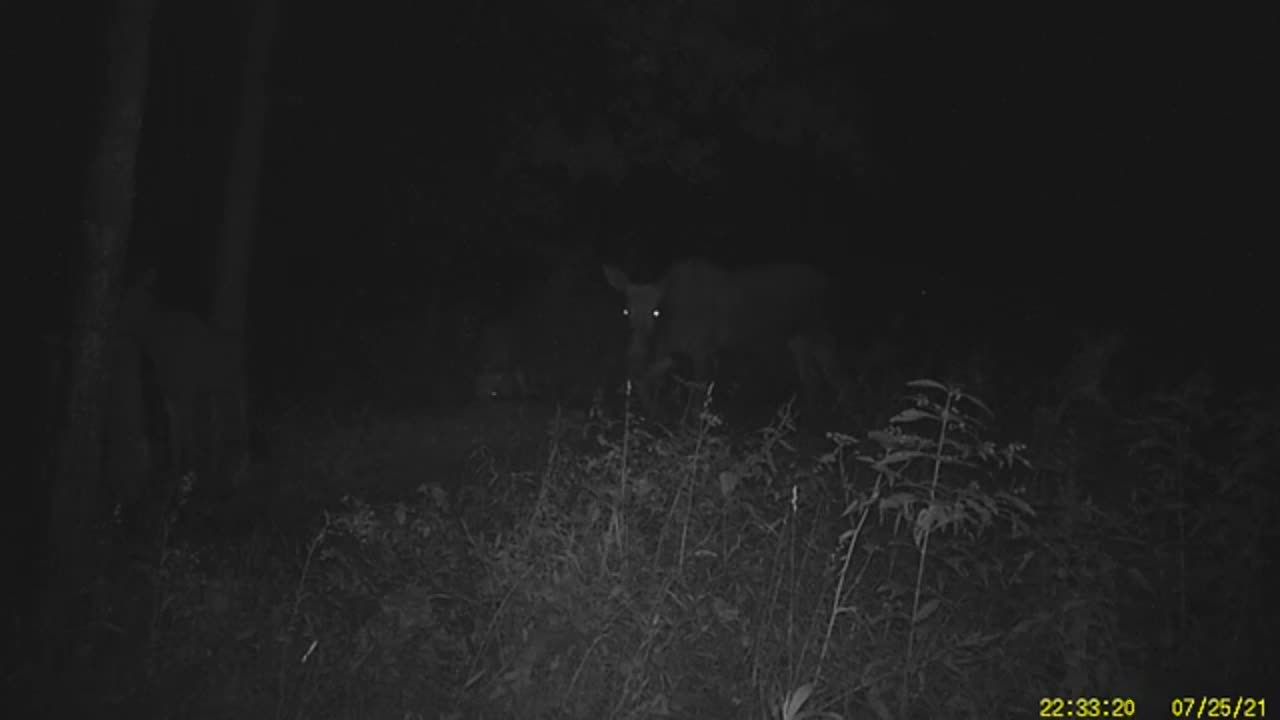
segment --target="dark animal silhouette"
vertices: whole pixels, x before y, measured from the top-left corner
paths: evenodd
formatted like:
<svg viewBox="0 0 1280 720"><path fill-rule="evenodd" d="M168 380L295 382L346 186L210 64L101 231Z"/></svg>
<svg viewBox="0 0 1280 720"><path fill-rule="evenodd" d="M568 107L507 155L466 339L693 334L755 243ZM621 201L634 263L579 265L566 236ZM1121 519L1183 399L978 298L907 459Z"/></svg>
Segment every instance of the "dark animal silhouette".
<svg viewBox="0 0 1280 720"><path fill-rule="evenodd" d="M762 265L729 270L699 258L678 262L654 283L634 283L622 270L606 265L603 270L608 283L624 294L631 332L627 350L627 370L644 403L652 405L661 384L673 368L685 366L695 380L714 380L723 366L737 370L737 375L747 382L774 383L772 359L780 352L790 355L795 376L810 398L827 388L838 397L846 385L826 323L827 278L813 266L797 264Z"/></svg>

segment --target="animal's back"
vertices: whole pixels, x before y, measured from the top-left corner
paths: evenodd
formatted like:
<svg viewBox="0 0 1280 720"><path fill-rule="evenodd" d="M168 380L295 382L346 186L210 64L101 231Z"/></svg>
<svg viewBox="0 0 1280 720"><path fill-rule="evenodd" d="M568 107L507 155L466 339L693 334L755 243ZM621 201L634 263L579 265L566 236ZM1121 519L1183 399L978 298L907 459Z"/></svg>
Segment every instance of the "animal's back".
<svg viewBox="0 0 1280 720"><path fill-rule="evenodd" d="M825 275L815 267L801 264L750 266L733 274L736 304L730 316L742 326L735 328L735 337L779 336L789 337L797 333L808 332L824 328L824 308L829 284Z"/></svg>
<svg viewBox="0 0 1280 720"><path fill-rule="evenodd" d="M659 340L666 350L685 353L694 356L711 354L730 343L734 332L733 314L740 303L731 273L705 261L696 259L680 263L672 267L662 279L663 299L661 304L664 315Z"/></svg>
<svg viewBox="0 0 1280 720"><path fill-rule="evenodd" d="M790 264L751 266L735 270L727 270L701 259L692 259L674 265L662 279L663 297L657 356L662 357L670 353L686 354L704 369L712 358L724 352L754 356L786 353L787 341L799 334L820 334L825 331L825 314L822 310L829 282L820 270L808 265Z"/></svg>

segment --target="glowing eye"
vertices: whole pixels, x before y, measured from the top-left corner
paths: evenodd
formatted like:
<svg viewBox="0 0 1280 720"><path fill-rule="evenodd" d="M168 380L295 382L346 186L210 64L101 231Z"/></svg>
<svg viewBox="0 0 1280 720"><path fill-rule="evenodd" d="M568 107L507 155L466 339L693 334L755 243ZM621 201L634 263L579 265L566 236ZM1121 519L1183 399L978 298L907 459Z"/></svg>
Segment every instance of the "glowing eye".
<svg viewBox="0 0 1280 720"><path fill-rule="evenodd" d="M655 319L656 318L660 317L661 313L660 309L655 309L652 311L652 315Z"/></svg>
<svg viewBox="0 0 1280 720"><path fill-rule="evenodd" d="M629 316L630 312L628 308L623 308L622 311L622 315L623 313L624 317Z"/></svg>

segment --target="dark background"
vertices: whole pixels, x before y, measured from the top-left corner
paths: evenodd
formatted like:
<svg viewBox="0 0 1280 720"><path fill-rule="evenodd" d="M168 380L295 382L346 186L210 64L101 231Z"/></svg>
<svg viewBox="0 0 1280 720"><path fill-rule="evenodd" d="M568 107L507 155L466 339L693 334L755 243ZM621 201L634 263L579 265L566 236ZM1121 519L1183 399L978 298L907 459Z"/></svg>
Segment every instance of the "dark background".
<svg viewBox="0 0 1280 720"><path fill-rule="evenodd" d="M285 3L273 48L267 144L250 312L257 380L271 376L296 335L342 343L342 327L403 323L431 300L450 308L510 305L568 261L612 261L652 273L674 258L700 253L725 263L801 259L822 263L846 294L847 331L872 334L901 306L930 328L1055 356L1077 328L1119 328L1129 335L1131 368L1188 370L1209 362L1231 379L1267 370L1271 361L1255 338L1269 334L1272 229L1259 208L1274 189L1265 31L1273 18L1214 7L1126 3L1091 6L1026 3L468 3L455 7L403 2L350 5ZM248 14L244 5L169 2L156 16L130 266L159 266L165 300L202 311L208 308L215 231L219 223ZM86 164L97 134L105 7L37 20L32 37L48 37L30 62L38 161L26 181L38 226L51 318L58 322L77 272L76 235Z"/></svg>

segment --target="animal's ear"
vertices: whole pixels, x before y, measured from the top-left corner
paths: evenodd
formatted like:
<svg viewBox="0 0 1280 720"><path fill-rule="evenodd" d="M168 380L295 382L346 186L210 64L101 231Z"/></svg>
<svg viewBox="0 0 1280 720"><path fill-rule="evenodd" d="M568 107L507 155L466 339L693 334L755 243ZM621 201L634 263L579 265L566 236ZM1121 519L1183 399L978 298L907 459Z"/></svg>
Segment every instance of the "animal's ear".
<svg viewBox="0 0 1280 720"><path fill-rule="evenodd" d="M625 273L613 266L607 264L602 266L605 277L609 284L616 289L622 292L626 292L630 284L629 279Z"/></svg>

